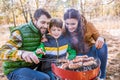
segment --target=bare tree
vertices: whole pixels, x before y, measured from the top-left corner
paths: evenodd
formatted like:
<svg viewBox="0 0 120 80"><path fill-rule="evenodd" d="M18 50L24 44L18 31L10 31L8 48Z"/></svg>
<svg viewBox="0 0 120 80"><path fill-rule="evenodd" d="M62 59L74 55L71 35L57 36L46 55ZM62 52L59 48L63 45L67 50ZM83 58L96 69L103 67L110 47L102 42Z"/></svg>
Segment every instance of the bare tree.
<svg viewBox="0 0 120 80"><path fill-rule="evenodd" d="M16 25L15 14L13 8L12 8L13 19L14 27L16 27ZM13 7L13 0L11 0L12 6Z"/></svg>
<svg viewBox="0 0 120 80"><path fill-rule="evenodd" d="M21 5L22 9L22 12L24 16L26 23L28 22L27 10L26 12L25 10L25 6L23 6L22 0L20 0Z"/></svg>
<svg viewBox="0 0 120 80"><path fill-rule="evenodd" d="M35 0L37 9L39 8L39 0Z"/></svg>
<svg viewBox="0 0 120 80"><path fill-rule="evenodd" d="M84 16L84 13L83 2L84 1L80 0L80 4L81 12Z"/></svg>
<svg viewBox="0 0 120 80"><path fill-rule="evenodd" d="M28 12L31 20L32 20L32 15L31 10L30 6L31 8L29 1L27 3Z"/></svg>
<svg viewBox="0 0 120 80"><path fill-rule="evenodd" d="M10 15L6 15L9 13L10 13L10 6L8 2L10 1L7 0L2 0L2 6L1 10L5 15L5 17L6 21L5 19L6 23L9 23L10 21Z"/></svg>

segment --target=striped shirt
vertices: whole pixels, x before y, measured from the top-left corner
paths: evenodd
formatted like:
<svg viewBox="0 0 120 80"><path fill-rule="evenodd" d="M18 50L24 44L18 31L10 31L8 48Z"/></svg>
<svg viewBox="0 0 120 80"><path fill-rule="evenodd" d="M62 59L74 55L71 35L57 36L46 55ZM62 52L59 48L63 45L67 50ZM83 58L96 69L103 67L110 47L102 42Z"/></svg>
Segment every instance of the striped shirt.
<svg viewBox="0 0 120 80"><path fill-rule="evenodd" d="M17 49L20 48L22 45L22 38L19 31L17 30L13 32L10 37L10 40L6 42L6 44L1 47L0 50L0 60L11 60L16 61L17 60L21 60L21 57L22 51Z"/></svg>

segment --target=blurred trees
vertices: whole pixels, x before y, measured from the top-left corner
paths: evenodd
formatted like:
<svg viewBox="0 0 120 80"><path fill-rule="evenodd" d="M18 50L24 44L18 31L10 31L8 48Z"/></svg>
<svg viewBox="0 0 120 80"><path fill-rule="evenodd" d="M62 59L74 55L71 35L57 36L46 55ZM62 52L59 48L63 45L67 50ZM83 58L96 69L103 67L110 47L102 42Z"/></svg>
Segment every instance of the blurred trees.
<svg viewBox="0 0 120 80"><path fill-rule="evenodd" d="M119 16L120 18L120 0L0 0L0 24L4 24L8 23L7 24L11 23L15 25L16 27L16 24L19 24L27 22L31 19L32 19L34 12L37 8L44 8L48 10L51 14L54 17L58 17L62 18L64 13L66 10L66 9L70 8L74 8L78 9L81 13L82 14L89 17L90 18L92 18L104 16Z"/></svg>

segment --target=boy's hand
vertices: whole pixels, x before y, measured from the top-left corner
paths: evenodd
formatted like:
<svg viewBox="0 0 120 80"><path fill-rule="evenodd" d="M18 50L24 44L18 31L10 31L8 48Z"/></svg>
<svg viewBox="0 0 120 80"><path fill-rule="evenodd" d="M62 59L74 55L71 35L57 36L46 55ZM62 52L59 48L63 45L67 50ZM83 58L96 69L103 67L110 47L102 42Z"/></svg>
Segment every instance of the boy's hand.
<svg viewBox="0 0 120 80"><path fill-rule="evenodd" d="M49 40L46 38L42 38L41 42L47 42Z"/></svg>
<svg viewBox="0 0 120 80"><path fill-rule="evenodd" d="M74 59L76 56L77 55L69 55L68 58L70 60Z"/></svg>
<svg viewBox="0 0 120 80"><path fill-rule="evenodd" d="M45 55L45 53L41 50L43 49L37 49L36 52L36 54L41 54Z"/></svg>

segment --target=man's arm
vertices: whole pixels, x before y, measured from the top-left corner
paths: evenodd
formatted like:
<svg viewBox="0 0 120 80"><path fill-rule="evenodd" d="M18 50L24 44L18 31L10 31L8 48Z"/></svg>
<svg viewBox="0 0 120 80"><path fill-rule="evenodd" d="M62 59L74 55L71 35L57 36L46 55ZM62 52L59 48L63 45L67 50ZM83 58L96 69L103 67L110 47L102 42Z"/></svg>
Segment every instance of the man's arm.
<svg viewBox="0 0 120 80"><path fill-rule="evenodd" d="M0 60L13 60L11 61L25 60L25 62L33 63L31 62L33 62L37 64L39 63L39 59L38 58L34 53L34 52L27 51L21 50L18 49L22 46L22 38L19 31L17 29L16 31L12 33L9 41L4 45L0 48Z"/></svg>
<svg viewBox="0 0 120 80"><path fill-rule="evenodd" d="M11 34L10 39L10 40L6 42L6 44L1 47L0 50L0 59L3 60L11 60L15 61L18 60L22 60L21 57L22 51L17 49L20 48L22 45L22 39L20 35L20 32L17 30Z"/></svg>

